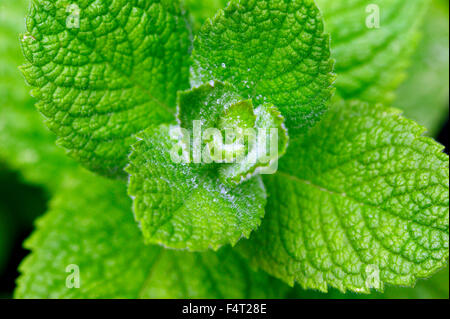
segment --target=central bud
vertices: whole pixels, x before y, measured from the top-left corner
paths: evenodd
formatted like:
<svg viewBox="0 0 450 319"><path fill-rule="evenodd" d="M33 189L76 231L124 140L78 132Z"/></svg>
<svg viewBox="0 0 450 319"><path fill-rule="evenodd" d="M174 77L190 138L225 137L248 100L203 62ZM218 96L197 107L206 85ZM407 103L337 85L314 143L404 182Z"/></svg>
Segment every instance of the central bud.
<svg viewBox="0 0 450 319"><path fill-rule="evenodd" d="M267 103L254 107L252 100L242 98L229 83L211 82L188 91L180 93L178 97L178 117L179 125L171 128L171 138L177 141L171 152L172 158L175 162L193 163L209 165L217 165L220 179L226 183L237 184L257 174L270 174L276 171L278 158L283 155L287 147L288 138L287 131L284 126L284 119L276 107L271 104Z"/></svg>

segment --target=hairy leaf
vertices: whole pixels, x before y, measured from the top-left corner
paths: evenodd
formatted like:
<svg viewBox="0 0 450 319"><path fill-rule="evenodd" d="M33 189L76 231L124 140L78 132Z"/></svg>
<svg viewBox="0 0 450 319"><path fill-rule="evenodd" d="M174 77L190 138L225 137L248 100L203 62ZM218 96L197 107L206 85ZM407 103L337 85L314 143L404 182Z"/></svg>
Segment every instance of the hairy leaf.
<svg viewBox="0 0 450 319"><path fill-rule="evenodd" d="M188 131L190 137L193 137L194 128L203 133L201 143L190 143L184 147L198 153L207 147L206 157L210 161L221 164L218 170L219 179L227 185L238 184L260 173L268 170L272 165L276 165L278 158L286 152L288 141L288 135L284 125L284 119L275 106L265 103L255 108L251 100L245 100L235 92L235 88L231 85L213 81L196 88L180 93L178 104L178 119L180 127ZM209 132L214 136L209 136Z"/></svg>
<svg viewBox="0 0 450 319"><path fill-rule="evenodd" d="M332 92L331 85L334 79L332 72L333 64L330 59L329 38L323 31L322 18L313 0L263 0L259 1L245 0L231 0L224 10L220 10L212 20L204 24L194 42L192 77L191 81L194 86L213 80L227 81L236 86L241 96L247 99L252 99L256 105L266 101L277 106L285 117L287 126L291 135L302 131L314 124L326 108L326 104Z"/></svg>
<svg viewBox="0 0 450 319"><path fill-rule="evenodd" d="M445 265L449 254L449 157L442 152L443 147L427 137L420 136L426 129L401 117L398 111L377 105L368 105L361 102L336 102L324 120L307 134L293 141L287 153L280 162L279 173L264 179L269 195L265 218L261 226L241 248L254 264L291 284L296 281L304 288L311 288L326 291L328 285L343 291L369 292L370 288L383 289L383 284L410 286L414 284L417 278L427 278Z"/></svg>
<svg viewBox="0 0 450 319"><path fill-rule="evenodd" d="M332 57L336 60L336 71L338 78L336 83L337 93L344 98L358 99L374 103L389 103L393 101L396 89L405 77L405 70L409 64L409 59L414 50L417 40L419 27L428 4L428 0L321 0L317 0L317 4L323 13L327 31L331 34Z"/></svg>
<svg viewBox="0 0 450 319"><path fill-rule="evenodd" d="M226 247L217 253L191 253L166 250L156 246L147 246L142 243L142 237L134 222L130 208L131 203L126 194L125 185L82 174L78 183L60 191L51 202L49 212L37 222L37 230L26 242L25 246L33 251L20 266L22 274L18 280L18 287L15 292L15 298L275 298L282 297L286 292L286 286L263 273L252 271L241 257ZM79 288L69 288L76 283L73 277L75 268L79 270Z"/></svg>
<svg viewBox="0 0 450 319"><path fill-rule="evenodd" d="M89 0L74 1L69 5L67 1L59 0L49 1L37 0L32 2L27 19L27 33L22 37L23 51L28 62L23 68L27 81L34 88L32 93L39 101L37 107L47 119L47 126L58 135L58 143L67 149L70 155L91 169L109 176L124 175L123 168L126 164L129 146L134 140L133 135L153 124L172 121L175 107L176 90L188 88L188 57L190 45L189 33L184 15L178 1L148 1L106 0L101 2Z"/></svg>
<svg viewBox="0 0 450 319"><path fill-rule="evenodd" d="M162 126L158 128L150 128L138 135L139 141L132 146L133 150L130 156L130 163L126 170L130 174L129 183L129 194L135 199L133 204L135 216L141 227L145 238L148 243L156 243L173 248L187 248L194 251L203 250L210 248L217 249L221 246L228 243L234 244L243 236L248 237L251 231L255 229L264 215L264 206L266 202L266 193L260 177L255 177L237 186L228 186L219 181L216 168L206 165L191 163L176 163L171 156L171 150L176 146L176 141L171 140L169 127Z"/></svg>
<svg viewBox="0 0 450 319"><path fill-rule="evenodd" d="M225 7L229 0L186 0L185 2L193 21L193 29L196 34L206 20L206 19L211 18L216 14L219 9L225 8Z"/></svg>

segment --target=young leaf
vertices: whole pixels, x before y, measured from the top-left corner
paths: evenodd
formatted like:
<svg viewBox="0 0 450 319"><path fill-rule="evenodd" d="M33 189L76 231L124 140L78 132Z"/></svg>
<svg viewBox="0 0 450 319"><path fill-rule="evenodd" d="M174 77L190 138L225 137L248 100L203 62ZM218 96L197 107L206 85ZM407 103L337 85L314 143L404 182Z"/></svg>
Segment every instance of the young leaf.
<svg viewBox="0 0 450 319"><path fill-rule="evenodd" d="M358 99L373 103L383 103L390 104L395 96L395 91L405 76L405 70L409 64L409 59L414 50L418 34L417 32L428 4L428 0L374 0L370 1L360 0L343 1L339 0L317 0L317 4L323 13L327 31L331 34L332 57L336 60L336 71L338 78L336 83L337 93L345 99Z"/></svg>
<svg viewBox="0 0 450 319"><path fill-rule="evenodd" d="M332 73L333 63L330 59L329 38L323 31L322 18L313 0L263 0L259 1L245 0L231 0L224 10L220 10L212 20L204 24L194 42L192 78L191 82L194 86L213 80L228 82L235 86L242 97L246 99L253 99L255 106L264 100L278 107L286 119L286 124L291 135L295 135L314 124L326 108L326 104L332 92L331 85L334 79Z"/></svg>
<svg viewBox="0 0 450 319"><path fill-rule="evenodd" d="M399 87L394 105L404 110L406 116L416 121L427 128L433 137L437 134L448 117L449 85L449 1L433 0L425 19L420 43L413 57L413 62L408 70L408 77L404 83Z"/></svg>
<svg viewBox="0 0 450 319"><path fill-rule="evenodd" d="M180 93L178 103L178 113L177 117L181 128L188 130L191 136L195 120L199 129L205 134L208 129L216 129L222 136L208 139L201 144L208 147L210 158L221 164L218 169L218 177L224 183L230 185L236 185L268 169L277 162L279 158L286 152L288 141L288 135L284 123L284 119L275 106L265 103L254 108L252 100L245 100L235 93L235 89L232 85L216 81L212 81L197 88Z"/></svg>
<svg viewBox="0 0 450 319"><path fill-rule="evenodd" d="M234 244L243 236L248 237L251 231L255 229L264 215L264 208L266 201L266 193L260 177L255 177L237 186L231 187L220 182L217 176L217 170L209 165L190 163L178 163L174 161L171 154L177 142L170 139L170 130L166 125L158 128L149 128L138 135L139 141L132 146L133 151L130 156L130 163L125 170L130 174L129 183L129 194L135 199L133 204L135 216L141 227L145 238L148 243L156 243L173 248L187 248L194 251L205 250L209 248L217 249L221 246L229 243Z"/></svg>
<svg viewBox="0 0 450 319"><path fill-rule="evenodd" d="M37 113L33 105L34 101L29 95L28 91L18 68L23 62L23 57L20 52L19 35L24 29L23 20L29 1L25 0L10 1L0 0L0 116L0 161L4 161L9 167L19 171L26 180L37 185L42 185L51 190L57 189L77 167L76 163L67 158L62 150L56 147L54 137L43 124L41 116Z"/></svg>
<svg viewBox="0 0 450 319"><path fill-rule="evenodd" d="M74 1L69 5L66 1L50 1L37 0L32 2L27 19L27 33L22 37L23 51L28 62L22 69L29 84L34 87L32 93L39 101L37 107L47 119L47 126L58 135L58 143L67 149L70 155L91 169L108 176L123 176L130 144L134 141L134 134L154 124L172 121L177 90L188 88L188 56L190 48L190 39L185 17L178 1L105 0L100 2Z"/></svg>
<svg viewBox="0 0 450 319"><path fill-rule="evenodd" d="M244 254L256 265L291 284L298 282L306 289L310 288L326 291L328 285L343 291L369 292L371 288L382 290L384 284L412 286L418 278L427 278L446 264L449 254L449 157L442 152L443 147L429 138L420 135L426 130L413 122L402 118L396 110L360 102L339 102L331 108L325 119L304 136L292 141L287 153L280 161L279 172L264 179L269 195L265 218L260 228L240 246Z"/></svg>
<svg viewBox="0 0 450 319"><path fill-rule="evenodd" d="M280 298L287 292L285 285L261 272L254 272L248 267L243 259L229 248L222 249L217 253L191 253L166 250L156 246L147 246L142 243L142 237L134 222L130 208L131 202L126 195L126 187L121 183L113 182L96 177L80 175L80 180L69 188L61 190L50 203L50 211L37 222L37 229L24 245L33 251L20 266L21 274L15 294L15 298ZM77 273L79 277L79 288L70 288L77 284Z"/></svg>

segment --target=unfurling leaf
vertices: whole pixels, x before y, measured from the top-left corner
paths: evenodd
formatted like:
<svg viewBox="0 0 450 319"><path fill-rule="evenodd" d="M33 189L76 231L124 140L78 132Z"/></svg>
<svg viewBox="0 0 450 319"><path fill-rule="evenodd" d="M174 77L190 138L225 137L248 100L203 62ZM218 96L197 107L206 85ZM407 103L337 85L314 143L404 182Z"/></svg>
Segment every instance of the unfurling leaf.
<svg viewBox="0 0 450 319"><path fill-rule="evenodd" d="M252 99L255 105L264 102L272 103L278 108L286 119L286 125L292 137L308 128L318 120L326 108L326 104L332 93L331 87L334 77L332 73L333 63L330 59L329 38L323 31L322 18L313 0L262 0L258 1L246 0L231 0L224 10L220 10L211 21L204 24L194 42L192 78L192 84L197 85L213 80L228 82L235 86L242 97L246 99Z"/></svg>
<svg viewBox="0 0 450 319"><path fill-rule="evenodd" d="M244 259L227 247L216 253L192 253L167 250L157 246L146 246L142 241L142 237L133 219L130 209L131 202L126 193L126 187L122 183L105 180L98 177L80 175L78 183L66 189L62 189L51 202L49 212L38 220L36 232L27 241L25 246L32 251L20 267L22 274L18 280L18 287L15 292L15 298L174 298L279 298L283 297L287 287L277 280L261 272L255 272L248 267ZM78 269L79 288L73 288L70 284L70 269Z"/></svg>
<svg viewBox="0 0 450 319"><path fill-rule="evenodd" d="M209 162L223 163L218 168L218 178L226 184L238 184L260 173L268 173L286 151L288 143L288 135L284 123L284 119L276 107L268 103L254 106L252 100L245 100L235 92L236 90L232 85L212 81L212 82L179 94L178 111L179 126L191 135L196 128L203 133L203 143L195 145L195 138L189 139L194 141L185 147L190 150L198 156L202 155ZM199 146L207 148L206 155Z"/></svg>
<svg viewBox="0 0 450 319"><path fill-rule="evenodd" d="M229 243L234 244L243 236L248 237L251 231L259 225L264 214L264 208L266 201L266 193L260 177L255 177L236 186L229 186L222 183L217 176L217 169L213 166L194 163L175 162L170 154L176 142L170 138L170 129L165 125L158 128L150 128L138 135L139 141L132 146L133 150L130 156L130 163L126 170L130 174L129 185L129 194L135 199L133 204L135 216L140 225L147 242L160 244L173 248L186 248L196 251L212 248L216 250L221 246Z"/></svg>

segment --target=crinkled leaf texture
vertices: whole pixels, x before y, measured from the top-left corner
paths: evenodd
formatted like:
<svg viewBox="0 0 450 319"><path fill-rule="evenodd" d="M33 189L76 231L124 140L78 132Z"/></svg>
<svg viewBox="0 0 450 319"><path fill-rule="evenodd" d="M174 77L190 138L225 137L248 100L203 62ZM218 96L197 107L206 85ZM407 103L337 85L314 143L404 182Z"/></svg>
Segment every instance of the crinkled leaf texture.
<svg viewBox="0 0 450 319"><path fill-rule="evenodd" d="M177 90L188 88L190 38L185 17L178 1L168 0L157 1L119 0L94 1L90 0L71 1L71 10L67 1L57 0L49 1L37 0L32 2L27 19L27 33L22 37L23 51L28 62L22 69L29 84L34 87L32 94L39 100L37 107L47 119L47 126L58 135L58 143L67 149L69 154L92 170L108 176L122 176L134 134L152 125L173 120ZM78 27L74 5L80 10Z"/></svg>
<svg viewBox="0 0 450 319"><path fill-rule="evenodd" d="M332 72L333 63L330 59L329 38L323 31L322 17L313 0L231 0L225 9L218 12L213 19L205 22L194 41L193 62L191 81L193 86L213 80L228 82L237 87L239 95L247 99L253 99L256 106L264 100L278 107L286 119L286 125L292 136L312 126L320 117L324 110L332 92L331 86L334 79Z"/></svg>
<svg viewBox="0 0 450 319"><path fill-rule="evenodd" d="M163 125L158 128L149 128L138 135L139 141L132 146L133 151L130 156L130 163L126 170L130 174L128 191L134 200L133 204L135 216L140 225L147 242L160 244L172 248L187 248L193 251L205 250L209 248L216 249L225 244L234 244L243 236L248 237L251 231L259 225L264 214L264 208L266 201L266 192L260 176L255 177L236 186L228 186L219 181L216 169L208 165L189 163L177 163L173 161L170 153L177 141L170 140L170 130L168 126Z"/></svg>
<svg viewBox="0 0 450 319"><path fill-rule="evenodd" d="M421 24L423 15L427 8L428 0L375 0L371 1L363 0L317 0L317 4L323 13L326 29L331 35L331 41L332 57L337 61L335 70L338 75L336 85L337 93L345 99L358 99L373 103L384 103L388 105L392 102L395 96L395 91L405 77L405 70L408 66L410 58L417 43L418 31ZM379 21L377 17L379 13Z"/></svg>
<svg viewBox="0 0 450 319"><path fill-rule="evenodd" d="M192 253L162 249L161 247L143 245L142 236L136 226L130 210L131 202L126 193L126 187L121 183L108 181L97 177L80 175L79 182L66 189L61 189L51 202L49 212L37 221L37 229L24 245L32 251L20 267L21 274L15 294L15 298L278 298L283 297L287 286L263 273L251 270L246 264L245 260L229 248L225 248L216 253ZM73 283L72 278L66 279L73 273L74 265L79 266L80 288L67 288L66 283Z"/></svg>
<svg viewBox="0 0 450 319"><path fill-rule="evenodd" d="M193 152L197 149L197 153L207 147L207 158L220 164L218 170L218 177L225 185L237 185L265 171L277 163L278 158L285 154L288 144L288 134L284 124L284 118L273 104L266 103L254 106L252 100L245 100L235 92L236 90L232 85L216 81L212 81L196 88L180 93L178 100L178 112L177 117L180 127L189 132L190 144L184 146L185 150ZM200 147L192 148L194 121L197 121L197 129L205 134L210 129L215 129L221 134L220 138L213 138L206 135L207 140L200 143Z"/></svg>
<svg viewBox="0 0 450 319"><path fill-rule="evenodd" d="M418 278L427 278L446 264L449 254L449 157L442 152L443 147L429 138L421 136L425 129L413 122L405 119L396 110L360 102L336 102L323 120L306 135L293 141L286 155L281 159L278 173L264 179L269 196L265 217L259 229L253 233L249 241L244 241L239 247L252 263L289 283L299 282L305 289L311 288L326 291L329 285L342 291L369 292L371 287L382 290L384 283L395 285L412 286Z"/></svg>

